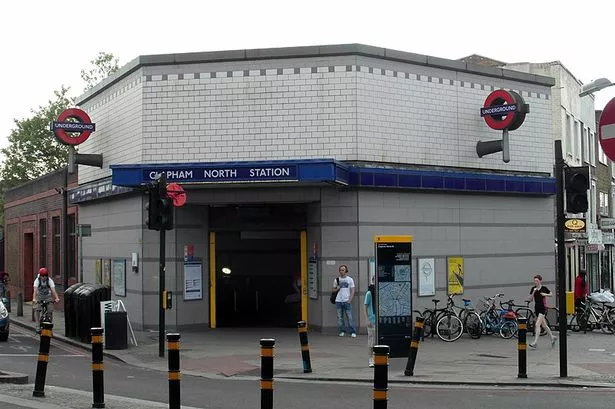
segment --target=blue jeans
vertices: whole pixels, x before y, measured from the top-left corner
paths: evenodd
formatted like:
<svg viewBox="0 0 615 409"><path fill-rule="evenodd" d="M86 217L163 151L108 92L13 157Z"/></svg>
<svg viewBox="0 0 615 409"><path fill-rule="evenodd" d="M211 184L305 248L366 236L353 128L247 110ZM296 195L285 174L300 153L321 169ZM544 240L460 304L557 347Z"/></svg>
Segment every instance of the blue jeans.
<svg viewBox="0 0 615 409"><path fill-rule="evenodd" d="M336 307L338 322L338 328L340 333L345 332L349 332L345 329L348 329L350 333L356 333L356 331L353 320L352 311L352 307L351 303L336 302ZM346 317L347 326L345 325L344 314Z"/></svg>

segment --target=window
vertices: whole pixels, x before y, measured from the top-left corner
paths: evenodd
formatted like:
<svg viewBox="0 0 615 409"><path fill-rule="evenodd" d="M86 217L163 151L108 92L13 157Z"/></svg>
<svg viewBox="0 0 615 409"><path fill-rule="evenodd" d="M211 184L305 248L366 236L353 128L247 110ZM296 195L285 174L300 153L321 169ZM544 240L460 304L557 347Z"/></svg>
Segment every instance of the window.
<svg viewBox="0 0 615 409"><path fill-rule="evenodd" d="M61 248L60 219L59 217L53 217L52 220L52 266L51 275L60 275L60 270Z"/></svg>
<svg viewBox="0 0 615 409"><path fill-rule="evenodd" d="M600 215L603 216L608 216L609 214L609 197L608 193L603 192L599 192L599 197Z"/></svg>
<svg viewBox="0 0 615 409"><path fill-rule="evenodd" d="M589 141L589 130L581 124L582 139L583 153L583 158L584 162L588 163L590 162Z"/></svg>
<svg viewBox="0 0 615 409"><path fill-rule="evenodd" d="M595 150L596 146L595 133L590 130L589 133L589 144L590 150L589 148L590 156L590 161L591 165L595 166L596 164L596 152Z"/></svg>
<svg viewBox="0 0 615 409"><path fill-rule="evenodd" d="M39 222L39 267L47 266L47 220L42 218Z"/></svg>
<svg viewBox="0 0 615 409"><path fill-rule="evenodd" d="M607 157L602 148L600 144L598 144L599 162L602 164L607 165Z"/></svg>
<svg viewBox="0 0 615 409"><path fill-rule="evenodd" d="M68 255L67 277L77 277L76 272L77 238L76 231L75 218L75 214L68 214L68 220L69 237L68 244Z"/></svg>
<svg viewBox="0 0 615 409"><path fill-rule="evenodd" d="M588 199L589 203L588 210L588 218L587 222L592 224L596 224L597 205L596 188L596 181L592 179L591 183L589 195Z"/></svg>
<svg viewBox="0 0 615 409"><path fill-rule="evenodd" d="M565 115L565 140L566 152L568 156L572 157L572 150L573 146L572 139L571 122L571 118L570 115L566 114Z"/></svg>
<svg viewBox="0 0 615 409"><path fill-rule="evenodd" d="M580 160L581 156L581 150L580 143L581 145L580 132L580 124L578 121L574 120L574 156L576 160Z"/></svg>

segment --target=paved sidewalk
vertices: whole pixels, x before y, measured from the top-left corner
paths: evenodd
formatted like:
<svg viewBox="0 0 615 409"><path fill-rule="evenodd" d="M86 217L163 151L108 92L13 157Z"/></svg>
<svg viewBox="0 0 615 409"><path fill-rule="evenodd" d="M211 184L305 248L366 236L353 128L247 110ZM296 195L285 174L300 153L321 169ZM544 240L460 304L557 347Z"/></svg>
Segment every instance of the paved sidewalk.
<svg viewBox="0 0 615 409"><path fill-rule="evenodd" d="M474 341L465 336L453 343L445 343L436 338L421 342L413 378L403 375L407 361L404 357L390 359L389 382L440 384L575 386L598 387L615 387L615 336L597 332L585 334L568 332L568 378L559 378L559 347L552 348L547 338L541 337L537 350L528 350L528 379L518 379L516 339L506 340L491 335ZM256 379L260 376L260 338L272 338L276 339L275 356L275 377L309 380L352 381L371 382L374 370L367 366L368 359L365 335L355 339L316 332L308 332L313 373L303 374L298 333L296 329L288 328L226 328L181 333L181 373L213 378L230 377L246 377ZM130 344L126 350L105 350L105 354L131 364L163 371L167 371L167 359L158 357L158 332L136 332L138 347ZM90 345L64 337L64 313L58 310L54 314L54 337L89 350ZM33 329L35 324L31 321L31 306L24 305L24 316L18 318L14 304L11 316L12 324Z"/></svg>

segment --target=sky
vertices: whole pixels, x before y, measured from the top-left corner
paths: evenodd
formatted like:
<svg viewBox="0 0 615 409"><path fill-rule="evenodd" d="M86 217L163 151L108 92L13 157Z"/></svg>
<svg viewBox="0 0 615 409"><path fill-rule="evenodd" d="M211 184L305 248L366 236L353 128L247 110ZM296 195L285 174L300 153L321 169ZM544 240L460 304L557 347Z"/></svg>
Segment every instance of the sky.
<svg viewBox="0 0 615 409"><path fill-rule="evenodd" d="M32 110L46 104L61 86L70 86L70 96L79 96L85 88L80 73L100 51L111 53L120 59L120 66L141 55L297 46L356 43L452 59L478 54L506 62L542 62L559 60L584 84L604 76L615 82L615 60L613 26L615 2L608 0L586 0L582 2L544 0L497 2L469 0L394 1L334 0L291 1L247 0L210 1L104 0L73 1L61 0L4 1L0 7L0 77L2 82L0 104L0 147L5 147L15 119L28 118ZM615 94L615 86L596 92L596 109L602 109Z"/></svg>

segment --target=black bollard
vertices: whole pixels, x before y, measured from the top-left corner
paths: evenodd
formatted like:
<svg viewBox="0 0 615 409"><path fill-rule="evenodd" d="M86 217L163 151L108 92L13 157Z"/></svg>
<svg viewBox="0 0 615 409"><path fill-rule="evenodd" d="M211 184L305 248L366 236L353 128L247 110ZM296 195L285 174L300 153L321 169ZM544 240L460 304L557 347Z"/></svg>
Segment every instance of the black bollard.
<svg viewBox="0 0 615 409"><path fill-rule="evenodd" d="M373 398L373 409L386 409L388 402L388 372L389 350L389 346L383 345L377 345L373 347L374 359L374 375Z"/></svg>
<svg viewBox="0 0 615 409"><path fill-rule="evenodd" d="M22 315L23 317L23 295L22 293L18 293L17 300L17 316L21 317Z"/></svg>
<svg viewBox="0 0 615 409"><path fill-rule="evenodd" d="M181 405L180 390L180 333L169 333L167 336L168 362L169 397L169 409L180 409Z"/></svg>
<svg viewBox="0 0 615 409"><path fill-rule="evenodd" d="M104 377L103 354L103 328L91 328L92 359L92 369L93 391L93 401L92 408L105 408L104 397Z"/></svg>
<svg viewBox="0 0 615 409"><path fill-rule="evenodd" d="M47 367L48 363L53 324L48 322L43 322L41 325L41 330L40 343L37 367L35 378L35 384L33 394L34 397L45 397L44 391Z"/></svg>
<svg viewBox="0 0 615 409"><path fill-rule="evenodd" d="M307 325L305 321L299 321L297 324L299 335L303 365L303 369L304 373L311 373L312 371L310 359L309 347L308 340L307 329Z"/></svg>
<svg viewBox="0 0 615 409"><path fill-rule="evenodd" d="M518 378L527 378L527 318L523 317L520 317L517 319L518 323ZM536 330L540 331L540 327Z"/></svg>
<svg viewBox="0 0 615 409"><path fill-rule="evenodd" d="M275 343L275 339L260 339L261 351L261 378L260 382L261 390L261 409L273 409L273 368L274 354L273 352Z"/></svg>
<svg viewBox="0 0 615 409"><path fill-rule="evenodd" d="M414 368L419 347L419 343L421 339L423 331L424 323L424 317L417 317L415 321L415 325L410 348L410 352L404 374L407 376L414 376Z"/></svg>

